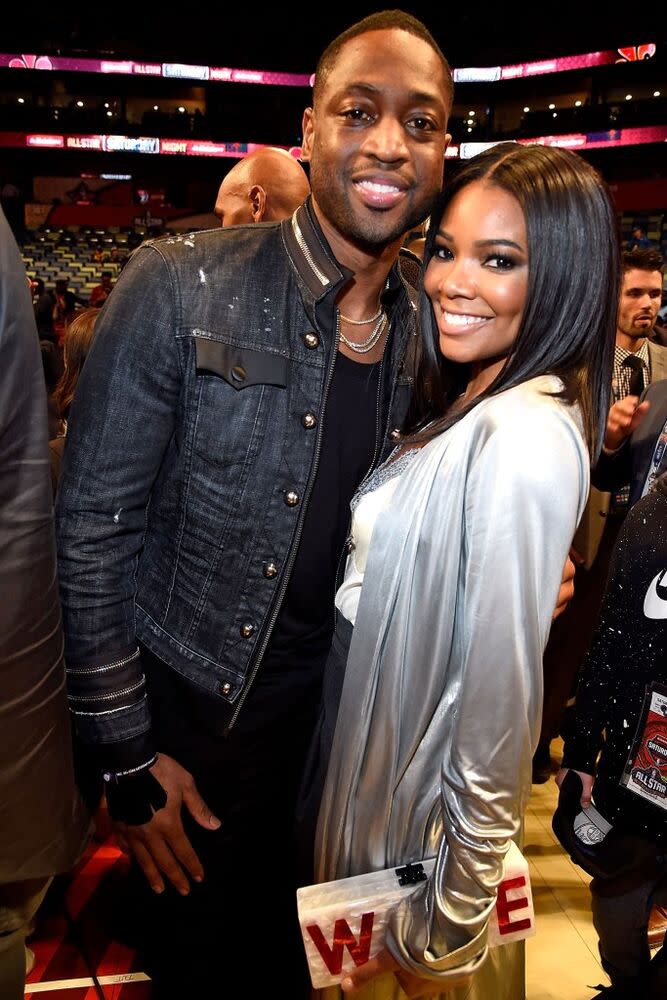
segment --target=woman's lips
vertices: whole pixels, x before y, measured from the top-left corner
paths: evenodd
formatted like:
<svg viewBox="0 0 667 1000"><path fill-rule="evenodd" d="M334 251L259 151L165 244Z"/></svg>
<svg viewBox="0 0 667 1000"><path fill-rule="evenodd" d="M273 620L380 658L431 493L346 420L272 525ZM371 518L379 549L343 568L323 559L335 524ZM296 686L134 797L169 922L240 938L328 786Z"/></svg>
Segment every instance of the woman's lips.
<svg viewBox="0 0 667 1000"><path fill-rule="evenodd" d="M443 309L441 313L440 328L442 332L458 332L478 327L489 321L493 317L474 314L460 313L453 313Z"/></svg>

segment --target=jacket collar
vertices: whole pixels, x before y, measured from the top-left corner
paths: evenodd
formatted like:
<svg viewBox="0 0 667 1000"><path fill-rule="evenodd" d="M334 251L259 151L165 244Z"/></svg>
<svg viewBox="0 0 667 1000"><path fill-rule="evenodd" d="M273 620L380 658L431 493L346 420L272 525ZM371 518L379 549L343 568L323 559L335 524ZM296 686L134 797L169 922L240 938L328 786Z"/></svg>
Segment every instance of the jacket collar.
<svg viewBox="0 0 667 1000"><path fill-rule="evenodd" d="M281 223L282 238L294 267L316 302L324 298L344 281L348 281L353 275L352 271L337 261L323 233L312 208L312 195L296 210L292 216ZM400 290L409 288L410 282L399 276L402 269L398 260L390 270L385 290L382 297L386 304L393 302Z"/></svg>
<svg viewBox="0 0 667 1000"><path fill-rule="evenodd" d="M293 265L302 281L316 302L327 296L335 288L352 276L352 271L337 262L316 219L310 197L296 210L292 216L281 223L282 238Z"/></svg>

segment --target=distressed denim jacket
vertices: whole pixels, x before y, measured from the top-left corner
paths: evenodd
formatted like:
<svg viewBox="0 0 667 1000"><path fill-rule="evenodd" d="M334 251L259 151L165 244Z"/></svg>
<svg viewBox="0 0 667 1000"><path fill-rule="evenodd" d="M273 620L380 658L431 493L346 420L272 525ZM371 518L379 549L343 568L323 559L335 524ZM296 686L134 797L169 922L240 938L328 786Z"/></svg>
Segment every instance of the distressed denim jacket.
<svg viewBox="0 0 667 1000"><path fill-rule="evenodd" d="M337 354L334 314L336 296L351 274L336 262L307 201L284 223L236 227L161 239L141 247L132 257L100 315L92 348L79 381L70 418L57 504L59 570L65 626L70 705L80 737L97 747L101 766L122 775L139 769L151 759L150 718L138 641L225 707L228 725L232 725L265 652L289 578L318 463L328 391ZM400 268L394 268L389 308L392 328L386 359L375 460L381 460L406 411L410 381L406 357L416 345L413 293Z"/></svg>

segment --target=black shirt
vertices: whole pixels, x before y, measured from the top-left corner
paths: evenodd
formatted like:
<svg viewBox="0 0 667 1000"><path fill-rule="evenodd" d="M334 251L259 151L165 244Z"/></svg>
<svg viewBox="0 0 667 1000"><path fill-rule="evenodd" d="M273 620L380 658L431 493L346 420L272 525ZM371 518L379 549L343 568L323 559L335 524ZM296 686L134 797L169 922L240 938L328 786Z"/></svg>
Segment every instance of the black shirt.
<svg viewBox="0 0 667 1000"><path fill-rule="evenodd" d="M376 443L380 362L370 365L357 362L338 352L324 417L323 439L317 472L292 573L264 661L261 672L279 670L284 682L288 685L287 675L310 670L313 662L327 653L331 640L334 621L334 601L337 571L349 527L351 498L372 463Z"/></svg>

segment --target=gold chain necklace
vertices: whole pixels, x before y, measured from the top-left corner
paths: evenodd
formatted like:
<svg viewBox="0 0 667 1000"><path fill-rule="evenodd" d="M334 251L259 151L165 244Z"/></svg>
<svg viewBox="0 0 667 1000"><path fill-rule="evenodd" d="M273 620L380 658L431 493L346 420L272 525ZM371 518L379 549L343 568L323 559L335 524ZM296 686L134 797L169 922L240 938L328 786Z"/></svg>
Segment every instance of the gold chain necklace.
<svg viewBox="0 0 667 1000"><path fill-rule="evenodd" d="M387 320L386 312L381 308L376 319L375 325L370 335L366 340L359 342L350 341L343 333L341 328L339 332L340 339L349 349L358 354L364 354L370 352L375 346L379 340L384 330ZM342 314L339 314L341 319L345 319Z"/></svg>
<svg viewBox="0 0 667 1000"><path fill-rule="evenodd" d="M376 313L368 319L360 320L356 320L346 316L340 312L341 319L350 325L361 326L377 322L383 312L382 306L381 305Z"/></svg>

